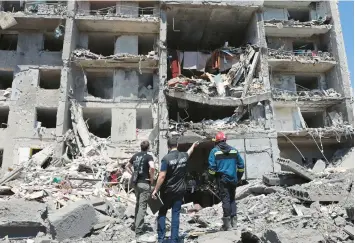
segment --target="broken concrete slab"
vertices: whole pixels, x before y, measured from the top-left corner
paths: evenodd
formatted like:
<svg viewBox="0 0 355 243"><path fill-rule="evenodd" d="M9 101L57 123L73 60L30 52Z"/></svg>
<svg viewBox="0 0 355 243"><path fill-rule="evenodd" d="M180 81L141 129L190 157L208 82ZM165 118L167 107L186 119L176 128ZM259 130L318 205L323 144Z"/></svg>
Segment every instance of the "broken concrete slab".
<svg viewBox="0 0 355 243"><path fill-rule="evenodd" d="M213 106L231 106L235 107L237 106L250 104L271 99L271 93L269 92L265 92L255 95L242 98L226 97L209 97L198 94L187 93L185 92L180 92L176 90L166 90L165 93L168 96L172 98L180 99L198 103L203 104L205 104Z"/></svg>
<svg viewBox="0 0 355 243"><path fill-rule="evenodd" d="M347 225L344 227L344 231L349 235L350 239L354 239L354 227L349 225Z"/></svg>
<svg viewBox="0 0 355 243"><path fill-rule="evenodd" d="M237 231L224 231L212 233L208 233L203 235L199 237L197 242L200 243L212 243L219 242L228 243L232 243L236 242L241 239L241 231L239 230L235 230Z"/></svg>
<svg viewBox="0 0 355 243"><path fill-rule="evenodd" d="M313 173L302 166L291 160L290 159L278 158L277 160L277 164L278 163L296 174L310 181L314 180L316 177Z"/></svg>
<svg viewBox="0 0 355 243"><path fill-rule="evenodd" d="M270 229L266 230L263 235L261 239L265 242L274 243L278 243L283 242L281 243L303 242L325 242L325 240L322 234L318 230L312 229L302 229L302 231L289 230L289 229L282 227L276 227L278 228Z"/></svg>
<svg viewBox="0 0 355 243"><path fill-rule="evenodd" d="M98 219L94 208L88 201L84 200L80 200L58 210L52 214L49 214L48 217L50 224L50 228L52 236L57 240L61 241L67 239L77 239L83 237L90 232L92 228L98 221Z"/></svg>
<svg viewBox="0 0 355 243"><path fill-rule="evenodd" d="M273 173L263 174L263 182L268 185L277 186L291 186L297 184L301 184L306 182L308 181L291 172L277 172Z"/></svg>
<svg viewBox="0 0 355 243"><path fill-rule="evenodd" d="M22 199L15 199L8 201L0 201L0 237L5 237L6 235L10 237L34 237L40 232L46 233L46 225L44 221L47 215L47 206L41 203L29 201Z"/></svg>
<svg viewBox="0 0 355 243"><path fill-rule="evenodd" d="M315 164L313 168L312 167L312 171L315 173L318 173L323 172L326 167L326 165L324 161L322 160L318 160Z"/></svg>
<svg viewBox="0 0 355 243"><path fill-rule="evenodd" d="M346 195L343 191L334 191L331 187L327 190L314 190L297 187L291 187L286 190L294 197L300 199L304 201L309 201L330 202L338 202L342 200Z"/></svg>

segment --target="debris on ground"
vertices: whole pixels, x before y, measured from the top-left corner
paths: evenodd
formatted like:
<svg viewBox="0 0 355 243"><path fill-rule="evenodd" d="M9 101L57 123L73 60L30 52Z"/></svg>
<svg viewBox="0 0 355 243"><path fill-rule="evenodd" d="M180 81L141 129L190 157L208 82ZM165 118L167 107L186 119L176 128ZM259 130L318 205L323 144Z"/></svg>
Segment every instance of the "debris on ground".
<svg viewBox="0 0 355 243"><path fill-rule="evenodd" d="M109 140L98 138L89 132L83 119L80 105L72 100L71 105L72 130L68 130L64 137L68 148L63 156L56 158L54 153L55 143L42 150L23 164L5 174L0 180L0 235L6 242L20 242L24 240L73 242L77 240L84 242L102 241L133 242L135 238L133 227L136 200L127 175L123 167L127 160L112 160L105 154ZM182 206L180 221L181 236L185 242L253 242L247 240L259 240L254 242L292 242L295 238L303 242L349 242L352 238L354 204L353 169L336 167L336 162L330 168L309 170L288 159L280 158L279 162L287 171L264 174L263 180L255 179L237 186L236 197L238 207L237 220L237 229L229 232L220 231L222 223L222 207L220 202L212 206L202 207L195 203L188 203ZM146 240L155 240L156 216L148 209L144 227ZM170 230L171 211L167 215L167 231ZM206 185L211 193L215 193L214 185ZM338 152L335 161L341 161L340 156L343 152ZM219 126L227 126L227 121L221 121ZM209 125L218 126L215 121ZM193 186L197 192L199 188Z"/></svg>

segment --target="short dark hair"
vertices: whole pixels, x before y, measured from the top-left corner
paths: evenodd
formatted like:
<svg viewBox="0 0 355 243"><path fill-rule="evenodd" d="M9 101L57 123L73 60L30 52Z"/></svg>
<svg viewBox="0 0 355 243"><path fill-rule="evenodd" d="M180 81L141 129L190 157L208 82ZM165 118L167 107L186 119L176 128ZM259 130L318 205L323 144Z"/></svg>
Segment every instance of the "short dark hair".
<svg viewBox="0 0 355 243"><path fill-rule="evenodd" d="M142 141L140 145L142 151L147 151L148 150L150 145L149 141L145 140L146 141Z"/></svg>
<svg viewBox="0 0 355 243"><path fill-rule="evenodd" d="M167 143L168 147L170 148L177 147L178 143L178 137L176 136L171 136L173 137L169 137Z"/></svg>

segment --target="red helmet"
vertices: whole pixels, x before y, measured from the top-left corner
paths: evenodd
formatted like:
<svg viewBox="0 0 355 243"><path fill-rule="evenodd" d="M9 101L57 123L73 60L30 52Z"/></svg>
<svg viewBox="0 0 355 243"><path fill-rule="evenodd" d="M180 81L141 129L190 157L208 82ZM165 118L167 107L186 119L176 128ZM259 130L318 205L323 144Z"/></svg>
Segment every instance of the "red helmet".
<svg viewBox="0 0 355 243"><path fill-rule="evenodd" d="M226 139L226 137L224 133L222 132L218 132L215 137L214 141L216 142L225 141Z"/></svg>

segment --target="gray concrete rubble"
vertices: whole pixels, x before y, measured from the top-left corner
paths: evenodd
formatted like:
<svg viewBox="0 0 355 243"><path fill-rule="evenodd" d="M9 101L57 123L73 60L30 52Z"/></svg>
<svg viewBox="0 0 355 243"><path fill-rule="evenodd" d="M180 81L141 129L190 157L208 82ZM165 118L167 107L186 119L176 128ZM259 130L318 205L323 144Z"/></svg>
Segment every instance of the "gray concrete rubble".
<svg viewBox="0 0 355 243"><path fill-rule="evenodd" d="M44 220L47 216L47 205L37 202L30 202L23 199L12 199L8 201L0 201L0 237L4 237L7 236L16 238L17 237L35 237L40 232L47 233L47 225Z"/></svg>
<svg viewBox="0 0 355 243"><path fill-rule="evenodd" d="M209 73L205 68L212 57L206 60L206 64L203 62L203 68L191 67L191 69L204 70L207 72L201 75L195 75L189 78L182 75L171 79L166 84L166 89L170 91L167 95L172 95L169 93L180 92L189 93L203 97L229 97L238 98L243 97L247 94L260 94L264 92L264 85L260 78L255 78L256 74L255 73L260 54L258 46L247 45L239 48L229 47L224 47L219 50L215 50L210 54L211 56L216 52L228 51L229 55L233 55L231 61L225 61L230 63L224 65L229 65L226 72L218 75Z"/></svg>
<svg viewBox="0 0 355 243"><path fill-rule="evenodd" d="M90 232L92 228L98 221L96 216L94 207L90 203L85 200L81 200L71 204L66 207L60 209L53 213L49 213L48 217L50 225L51 233L55 239L61 241L67 239L75 239L82 238Z"/></svg>
<svg viewBox="0 0 355 243"><path fill-rule="evenodd" d="M134 154L138 152L142 141L148 141L157 173L162 159L168 152L167 140L172 136L178 136L178 151L186 152L194 141L199 141L188 161L186 177L187 187L180 219L180 235L184 242L273 242L277 243L306 242L350 242L353 237L354 190L353 186L354 154L353 97L339 12L338 1L169 1L0 1L0 242L48 243L53 242L127 242L156 240L156 216L148 208L142 239L136 239L133 228L136 199L131 183L131 175L125 167ZM238 204L237 229L221 233L222 208L217 184L208 180L209 155L216 144L213 139L219 130L225 133L228 145L237 150L245 165L245 170L236 190L236 199ZM168 211L167 232L171 229L171 211Z"/></svg>

